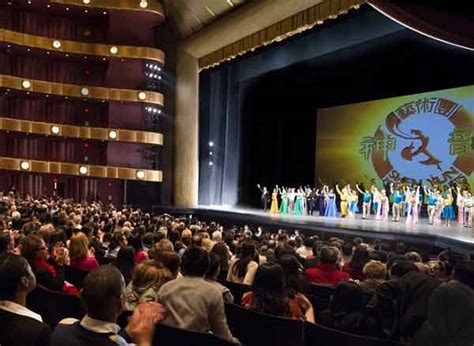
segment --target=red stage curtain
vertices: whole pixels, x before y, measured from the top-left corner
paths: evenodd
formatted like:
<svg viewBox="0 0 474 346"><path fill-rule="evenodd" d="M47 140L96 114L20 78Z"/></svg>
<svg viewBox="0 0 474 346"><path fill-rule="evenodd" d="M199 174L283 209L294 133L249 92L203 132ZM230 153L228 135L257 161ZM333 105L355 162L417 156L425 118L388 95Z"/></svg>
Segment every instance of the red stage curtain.
<svg viewBox="0 0 474 346"><path fill-rule="evenodd" d="M385 15L407 27L420 33L451 44L474 50L474 12L472 5L469 1L463 1L413 0L408 1L392 0L369 0L369 4Z"/></svg>

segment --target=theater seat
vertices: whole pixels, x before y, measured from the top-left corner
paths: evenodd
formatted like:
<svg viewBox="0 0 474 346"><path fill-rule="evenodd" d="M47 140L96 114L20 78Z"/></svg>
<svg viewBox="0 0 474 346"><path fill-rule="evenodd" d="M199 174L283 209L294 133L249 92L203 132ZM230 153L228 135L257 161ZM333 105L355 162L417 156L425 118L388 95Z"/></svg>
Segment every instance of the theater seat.
<svg viewBox="0 0 474 346"><path fill-rule="evenodd" d="M31 310L41 315L43 319L43 321L53 328L58 324L58 322L65 318L72 318L81 319L85 314L85 308L79 297L74 296L67 294L50 290L40 285L38 285L33 292L28 295L27 302L27 307Z"/></svg>
<svg viewBox="0 0 474 346"><path fill-rule="evenodd" d="M241 300L244 293L249 291L251 290L251 286L246 285L229 281L221 281L220 283L224 286L228 288L231 292L234 298L234 303L238 305L240 305Z"/></svg>
<svg viewBox="0 0 474 346"><path fill-rule="evenodd" d="M329 308L331 297L335 290L334 286L329 285L310 283L308 290L308 298L311 302L316 312L320 312L325 310Z"/></svg>
<svg viewBox="0 0 474 346"><path fill-rule="evenodd" d="M305 334L306 346L400 346L403 345L390 340L367 337L357 335L340 331L316 324L305 322Z"/></svg>
<svg viewBox="0 0 474 346"><path fill-rule="evenodd" d="M238 338L245 346L304 346L304 322L297 320L284 318L258 313L244 309L234 304L226 304L225 307L228 324L234 336Z"/></svg>
<svg viewBox="0 0 474 346"><path fill-rule="evenodd" d="M64 266L65 274L65 280L70 283L74 285L76 288L80 290L82 288L85 277L89 272L89 271L82 270L68 266Z"/></svg>
<svg viewBox="0 0 474 346"><path fill-rule="evenodd" d="M221 339L210 333L201 333L188 331L181 329L158 324L156 328L153 342L153 346L226 346L236 345L235 344Z"/></svg>

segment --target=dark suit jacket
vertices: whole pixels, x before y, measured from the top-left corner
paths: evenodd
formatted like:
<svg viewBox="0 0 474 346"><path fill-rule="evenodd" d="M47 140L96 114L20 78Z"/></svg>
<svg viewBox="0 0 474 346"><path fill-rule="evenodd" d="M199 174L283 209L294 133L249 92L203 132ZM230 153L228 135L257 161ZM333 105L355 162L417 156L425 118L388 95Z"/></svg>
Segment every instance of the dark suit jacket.
<svg viewBox="0 0 474 346"><path fill-rule="evenodd" d="M49 326L32 318L12 313L4 310L0 310L0 345L11 346L50 346L51 330Z"/></svg>

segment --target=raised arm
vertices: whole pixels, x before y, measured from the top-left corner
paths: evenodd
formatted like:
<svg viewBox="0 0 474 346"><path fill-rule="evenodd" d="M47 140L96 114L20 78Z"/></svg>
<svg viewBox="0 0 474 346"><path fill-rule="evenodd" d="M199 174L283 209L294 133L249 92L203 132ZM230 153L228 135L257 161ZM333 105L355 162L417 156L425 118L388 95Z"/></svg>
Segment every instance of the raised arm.
<svg viewBox="0 0 474 346"><path fill-rule="evenodd" d="M357 191L361 194L364 194L364 190L363 192L357 184L356 183L356 187Z"/></svg>
<svg viewBox="0 0 474 346"><path fill-rule="evenodd" d="M339 188L338 184L336 184L336 190L339 195L342 196L342 193L340 189Z"/></svg>

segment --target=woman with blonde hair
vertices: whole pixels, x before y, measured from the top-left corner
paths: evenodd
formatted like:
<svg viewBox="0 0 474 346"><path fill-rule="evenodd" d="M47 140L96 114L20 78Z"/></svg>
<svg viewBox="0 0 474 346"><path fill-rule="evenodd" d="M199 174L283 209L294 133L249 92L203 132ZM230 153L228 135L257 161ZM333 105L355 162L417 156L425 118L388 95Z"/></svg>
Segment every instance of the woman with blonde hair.
<svg viewBox="0 0 474 346"><path fill-rule="evenodd" d="M89 248L89 240L86 235L82 232L78 232L71 237L69 245L69 255L71 259L70 267L82 270L88 271L96 269L99 265L94 253L93 248Z"/></svg>
<svg viewBox="0 0 474 346"><path fill-rule="evenodd" d="M157 302L157 294L162 285L167 282L174 279L174 277L168 269L155 261L146 260L135 266L132 276L132 281L127 286L125 290L125 309L132 312L138 304L144 302Z"/></svg>

